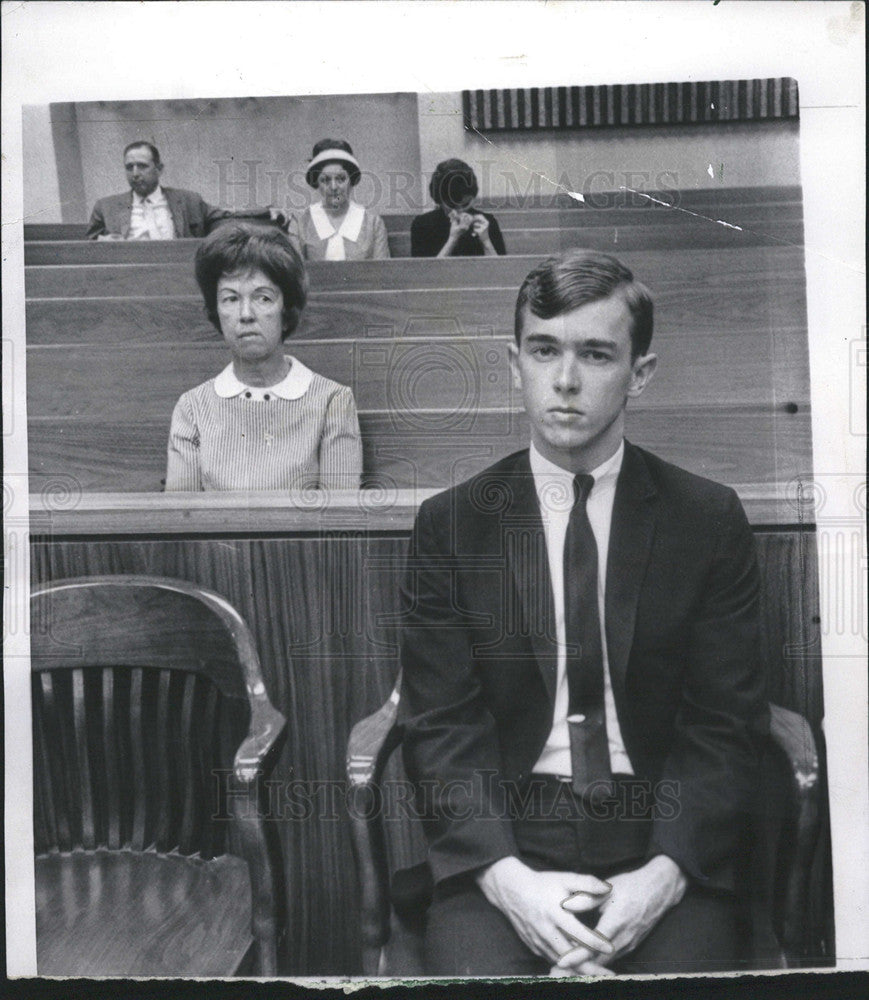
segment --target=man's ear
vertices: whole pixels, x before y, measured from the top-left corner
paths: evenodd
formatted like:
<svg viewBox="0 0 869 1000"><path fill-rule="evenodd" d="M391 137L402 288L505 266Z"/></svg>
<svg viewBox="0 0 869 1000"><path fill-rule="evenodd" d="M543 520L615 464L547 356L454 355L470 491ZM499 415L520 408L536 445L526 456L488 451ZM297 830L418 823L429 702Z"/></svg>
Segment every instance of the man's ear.
<svg viewBox="0 0 869 1000"><path fill-rule="evenodd" d="M652 379L657 366L657 355L650 353L645 355L637 357L632 363L631 383L628 392L628 397L639 397Z"/></svg>
<svg viewBox="0 0 869 1000"><path fill-rule="evenodd" d="M518 363L519 350L517 345L513 339L508 345L508 352L513 381L513 387L518 390L522 390L522 381Z"/></svg>

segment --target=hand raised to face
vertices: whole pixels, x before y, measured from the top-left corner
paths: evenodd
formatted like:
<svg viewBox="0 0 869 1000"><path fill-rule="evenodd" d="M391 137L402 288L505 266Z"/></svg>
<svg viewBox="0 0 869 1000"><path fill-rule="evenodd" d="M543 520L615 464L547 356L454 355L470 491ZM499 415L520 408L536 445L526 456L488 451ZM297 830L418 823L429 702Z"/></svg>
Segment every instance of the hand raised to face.
<svg viewBox="0 0 869 1000"><path fill-rule="evenodd" d="M449 214L450 224L450 236L457 236L464 232L468 231L472 225L475 217L469 213L458 209L452 209Z"/></svg>
<svg viewBox="0 0 869 1000"><path fill-rule="evenodd" d="M482 213L472 216L471 230L474 236L482 240L488 239L489 229L489 221Z"/></svg>

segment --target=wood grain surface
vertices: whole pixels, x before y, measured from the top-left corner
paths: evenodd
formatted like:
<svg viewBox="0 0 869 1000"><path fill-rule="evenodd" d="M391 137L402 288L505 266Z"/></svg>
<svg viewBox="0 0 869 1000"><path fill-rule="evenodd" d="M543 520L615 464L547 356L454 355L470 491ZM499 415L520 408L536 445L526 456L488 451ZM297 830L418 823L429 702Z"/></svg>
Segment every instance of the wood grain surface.
<svg viewBox="0 0 869 1000"><path fill-rule="evenodd" d="M375 337L321 341L292 339L286 350L318 373L352 388L359 410L412 410L443 409L456 414L478 414L492 408L520 408L522 394L513 384L508 349L512 336L400 338ZM141 345L134 342L118 345L32 347L28 353L28 412L34 417L90 416L112 421L129 420L134 406L137 420L164 420L182 393L212 378L231 361L224 343ZM641 410L663 406L758 406L808 402L808 377L804 330L749 331L717 336L707 331L692 335L662 333L654 343L661 362L649 388L630 408Z"/></svg>
<svg viewBox="0 0 869 1000"><path fill-rule="evenodd" d="M810 474L811 421L807 406L796 411L735 407L717 411L700 407L689 411L662 407L629 414L627 435L638 444L687 469L725 483L755 486L785 484ZM394 488L445 487L470 476L492 462L527 445L529 433L522 413L491 411L466 416L449 412L360 412L363 438L365 481ZM85 492L159 492L164 474L170 414L156 422L139 421L111 424L99 418L31 419L29 449L31 490L39 492L54 480L68 481ZM690 426L690 433L675 433Z"/></svg>
<svg viewBox="0 0 869 1000"><path fill-rule="evenodd" d="M655 302L657 338L670 332L723 336L735 331L805 328L805 279L801 253L778 249L752 258L753 268L745 269L741 254L721 253L687 283L679 268L685 261L674 257L668 267L660 269L649 284ZM299 339L363 338L373 336L403 337L512 335L515 298L519 285L503 286L500 281L493 287L403 289L400 295L387 286L376 285L367 290L313 289L291 344ZM219 341L220 335L206 318L199 294L185 295L36 299L26 302L27 336L29 345L100 343L181 343L204 340Z"/></svg>
<svg viewBox="0 0 869 1000"><path fill-rule="evenodd" d="M515 293L522 281L544 254L500 257L389 260L343 262L339 267L333 262L308 263L311 292L428 289L508 288ZM52 298L193 295L198 293L191 266L182 263L47 265L25 268L25 289L27 298ZM654 289L660 282L679 277L686 288L698 281L714 280L719 274L732 281L737 275L747 276L781 267L789 269L802 265L803 252L800 246L724 247L698 253L688 240L685 246L670 249L618 250L618 256L643 282Z"/></svg>
<svg viewBox="0 0 869 1000"><path fill-rule="evenodd" d="M38 919L36 928L37 966L39 976L196 976L209 977L233 975L253 942L250 930L250 884L244 860L229 855L207 861L179 856L106 852L43 855L35 860L35 878Z"/></svg>
<svg viewBox="0 0 869 1000"><path fill-rule="evenodd" d="M593 220L607 217L611 212L627 213L627 218L639 221L651 218L658 220L679 210L735 220L747 213L757 217L799 217L802 204L802 188L794 185L736 188L720 187L683 190L590 190L583 193L583 202L564 193L540 196L517 192L493 201L480 200L475 205L481 210L496 214L507 228L519 228L523 225L550 225L549 219L556 214L561 227L583 224L595 224ZM76 240L85 238L87 223L24 223L24 241ZM381 215L389 232L409 231L410 222L416 213L396 213ZM431 209L430 203L420 210Z"/></svg>
<svg viewBox="0 0 869 1000"><path fill-rule="evenodd" d="M517 228L501 228L508 254L550 253L573 246L583 246L604 250L627 249L680 248L687 244L701 248L726 248L801 243L804 234L801 219L768 215L733 216L731 221L673 211L669 216L654 220L631 220L628 215L605 219L561 220L556 213L534 220L516 221ZM198 240L181 239L169 241L96 242L84 240L27 242L24 247L25 265L74 265L112 263L177 262L191 263ZM392 230L387 234L391 258L411 258L411 235L409 229Z"/></svg>

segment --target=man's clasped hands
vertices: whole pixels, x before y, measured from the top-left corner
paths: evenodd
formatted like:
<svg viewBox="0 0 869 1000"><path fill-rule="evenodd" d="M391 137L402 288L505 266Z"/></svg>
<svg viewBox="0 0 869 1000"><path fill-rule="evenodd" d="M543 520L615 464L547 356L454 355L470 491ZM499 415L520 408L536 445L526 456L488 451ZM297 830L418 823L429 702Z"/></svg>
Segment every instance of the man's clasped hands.
<svg viewBox="0 0 869 1000"><path fill-rule="evenodd" d="M550 976L610 976L615 974L609 966L619 957L633 951L667 911L683 898L687 884L685 876L673 859L658 854L638 869L613 876L607 881L588 875L569 872L533 870L516 857L502 858L482 871L477 877L478 885L488 900L506 915L521 938L530 949L551 962ZM594 928L583 923L578 915L599 910L599 918Z"/></svg>

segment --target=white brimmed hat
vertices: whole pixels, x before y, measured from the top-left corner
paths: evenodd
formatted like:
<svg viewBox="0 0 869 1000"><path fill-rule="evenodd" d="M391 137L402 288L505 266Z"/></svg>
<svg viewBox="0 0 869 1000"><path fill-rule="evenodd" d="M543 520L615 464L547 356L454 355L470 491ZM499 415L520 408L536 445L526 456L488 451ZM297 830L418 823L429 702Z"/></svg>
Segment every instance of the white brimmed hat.
<svg viewBox="0 0 869 1000"><path fill-rule="evenodd" d="M351 186L355 186L359 182L361 175L361 168L354 155L346 150L336 146L336 147L324 149L312 158L308 165L305 176L306 181L310 187L316 188L319 174L323 165L328 162L338 162L345 166L348 172Z"/></svg>

